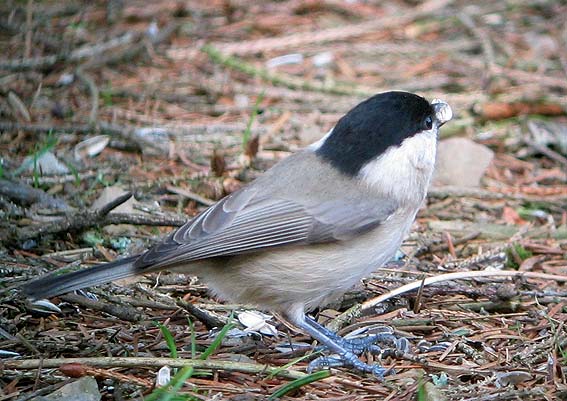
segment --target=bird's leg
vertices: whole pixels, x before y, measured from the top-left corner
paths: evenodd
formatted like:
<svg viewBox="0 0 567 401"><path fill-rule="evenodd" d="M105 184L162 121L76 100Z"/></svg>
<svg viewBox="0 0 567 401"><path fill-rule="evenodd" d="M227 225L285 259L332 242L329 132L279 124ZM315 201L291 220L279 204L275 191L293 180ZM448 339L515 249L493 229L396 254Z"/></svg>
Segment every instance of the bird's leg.
<svg viewBox="0 0 567 401"><path fill-rule="evenodd" d="M308 316L304 317L308 324L325 334L339 343L346 349L357 355L360 355L365 352L368 351L374 354L381 353L382 349L377 343L390 345L393 348L399 351L406 352L410 352L410 345L406 338L399 338L394 335L392 328L387 328L382 332L356 338L346 339L338 335Z"/></svg>
<svg viewBox="0 0 567 401"><path fill-rule="evenodd" d="M380 378L384 377L388 373L387 369L379 365L370 365L365 363L358 359L357 355L349 349L349 346L345 346L345 340L341 337L308 318L304 316L300 319L289 319L305 332L325 346L333 353L337 354L337 357L328 358L328 357L319 358L311 362L308 369L310 371L321 369L327 367L350 366L357 370L367 373L371 373Z"/></svg>

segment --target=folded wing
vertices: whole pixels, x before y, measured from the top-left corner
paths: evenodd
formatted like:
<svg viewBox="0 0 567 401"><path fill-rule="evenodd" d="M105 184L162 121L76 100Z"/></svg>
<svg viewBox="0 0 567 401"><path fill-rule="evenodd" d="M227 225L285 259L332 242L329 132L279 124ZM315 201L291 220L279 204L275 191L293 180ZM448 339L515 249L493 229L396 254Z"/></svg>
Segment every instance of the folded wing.
<svg viewBox="0 0 567 401"><path fill-rule="evenodd" d="M396 203L384 199L368 198L344 198L320 202L316 204L305 204L301 202L277 197L262 197L255 187L248 187L223 199L171 234L162 242L153 247L137 259L134 266L141 269L148 267L165 267L208 258L237 255L273 247L319 243L347 240L375 228L386 220L396 209Z"/></svg>

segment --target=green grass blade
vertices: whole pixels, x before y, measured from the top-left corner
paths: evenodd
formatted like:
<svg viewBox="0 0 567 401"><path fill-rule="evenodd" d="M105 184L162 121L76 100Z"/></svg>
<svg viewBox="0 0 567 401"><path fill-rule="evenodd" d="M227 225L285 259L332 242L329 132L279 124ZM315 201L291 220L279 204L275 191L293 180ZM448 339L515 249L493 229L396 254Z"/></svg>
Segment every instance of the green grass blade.
<svg viewBox="0 0 567 401"><path fill-rule="evenodd" d="M420 401L427 401L427 395L424 382L422 380L419 384L417 394L417 400Z"/></svg>
<svg viewBox="0 0 567 401"><path fill-rule="evenodd" d="M58 138L54 135L52 131L49 131L46 138L44 142L40 144L36 144L35 149L30 155L33 159L25 163L24 163L14 170L13 175L15 176L19 175L31 165L33 165L34 176L39 174L37 170L37 161L46 153L56 146L58 142ZM34 177L34 181L38 179Z"/></svg>
<svg viewBox="0 0 567 401"><path fill-rule="evenodd" d="M80 186L81 182L81 179L79 173L77 169L73 164L69 163L65 163L65 164L70 171L72 175L73 175L75 179L74 183L76 187Z"/></svg>
<svg viewBox="0 0 567 401"><path fill-rule="evenodd" d="M233 322L232 324L233 317L232 313L229 318L229 322L223 327L215 339L200 356L200 360L205 360L220 346L223 339L231 328L232 329L234 326Z"/></svg>
<svg viewBox="0 0 567 401"><path fill-rule="evenodd" d="M250 139L251 135L251 131L252 125L258 115L259 107L264 97L264 91L262 91L259 95L256 101L253 109L249 119L245 130L243 134L242 146L244 150L245 149L247 144Z"/></svg>
<svg viewBox="0 0 567 401"><path fill-rule="evenodd" d="M293 381L282 386L273 393L267 400L275 400L282 397L288 393L310 383L329 377L332 373L328 370L322 370L309 375L299 379Z"/></svg>
<svg viewBox="0 0 567 401"><path fill-rule="evenodd" d="M156 324L159 328L163 336L170 351L170 354L172 358L177 358L178 354L176 345L174 337L168 328L164 325L158 322Z"/></svg>
<svg viewBox="0 0 567 401"><path fill-rule="evenodd" d="M188 325L190 329L190 334L191 354L191 359L195 359L196 355L196 337L195 333L194 324L189 317L188 319L187 317L188 323Z"/></svg>
<svg viewBox="0 0 567 401"><path fill-rule="evenodd" d="M34 188L38 188L39 186L39 172L37 168L37 161L38 157L36 155L38 154L34 154L33 161L33 184Z"/></svg>

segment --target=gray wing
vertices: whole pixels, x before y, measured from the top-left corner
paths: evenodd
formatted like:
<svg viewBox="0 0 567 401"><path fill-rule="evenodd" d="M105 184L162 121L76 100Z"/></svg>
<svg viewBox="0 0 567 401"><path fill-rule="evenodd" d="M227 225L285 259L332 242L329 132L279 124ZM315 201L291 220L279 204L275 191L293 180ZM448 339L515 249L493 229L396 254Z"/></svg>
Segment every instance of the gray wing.
<svg viewBox="0 0 567 401"><path fill-rule="evenodd" d="M178 229L138 258L134 264L136 268L168 266L209 258L236 255L284 245L321 243L346 240L375 228L387 219L396 209L396 203L382 199L347 199L329 200L313 205L306 205L292 200L259 196L257 188L247 187L226 197Z"/></svg>

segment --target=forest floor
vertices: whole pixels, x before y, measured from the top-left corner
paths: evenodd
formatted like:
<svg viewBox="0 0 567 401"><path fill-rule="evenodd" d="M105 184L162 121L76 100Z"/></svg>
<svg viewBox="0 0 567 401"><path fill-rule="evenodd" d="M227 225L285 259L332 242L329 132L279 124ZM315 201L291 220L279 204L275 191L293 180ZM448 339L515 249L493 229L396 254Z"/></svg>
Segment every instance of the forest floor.
<svg viewBox="0 0 567 401"><path fill-rule="evenodd" d="M330 0L291 0L251 2L237 0L9 1L0 3L0 235L0 400L28 400L49 394L82 376L95 376L102 399L253 400L567 400L567 42L567 4L562 1L477 1L449 0L369 2ZM275 316L268 321L245 305L229 305L212 298L201 281L177 274L156 274L88 289L88 296L69 294L31 305L17 290L21 284L46 272L92 265L141 252L173 228L251 180L282 158L321 137L352 107L374 93L394 89L415 92L429 99L440 98L452 105L455 118L443 128L440 139L466 137L494 153L479 185L433 185L403 248L406 257L377 271L338 301L314 312L317 319L344 334L388 326L411 343L412 354L389 352L361 357L396 370L382 381L342 368L310 375L305 372L315 343ZM180 389L154 389L158 372L190 365L176 376Z"/></svg>

